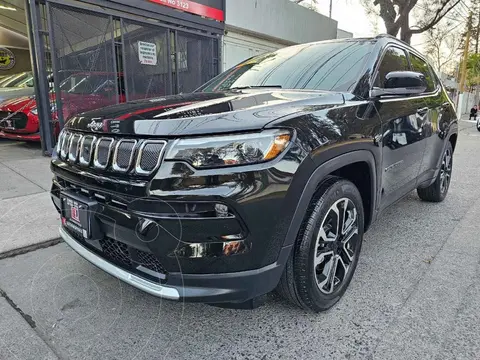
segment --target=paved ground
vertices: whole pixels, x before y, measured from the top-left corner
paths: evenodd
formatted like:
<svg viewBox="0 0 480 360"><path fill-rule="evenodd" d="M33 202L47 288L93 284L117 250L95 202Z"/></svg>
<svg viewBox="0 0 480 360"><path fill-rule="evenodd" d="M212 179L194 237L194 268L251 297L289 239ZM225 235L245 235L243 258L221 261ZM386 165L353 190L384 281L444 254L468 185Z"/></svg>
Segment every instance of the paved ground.
<svg viewBox="0 0 480 360"><path fill-rule="evenodd" d="M21 143L1 139L0 144L0 227L2 231L0 235L0 259L4 254L18 249L35 245L58 238L58 216L52 210L52 204L48 192L51 185L51 173L49 169L49 158L42 156L40 144L32 143Z"/></svg>
<svg viewBox="0 0 480 360"><path fill-rule="evenodd" d="M0 260L0 359L294 359L477 359L480 353L480 268L480 224L477 219L480 209L480 134L469 122L461 122L462 129L455 157L453 181L448 198L441 204L422 203L414 193L386 212L367 234L358 269L344 298L331 311L316 315L303 312L271 294L266 305L253 311L243 311L213 308L205 305L172 303L154 298L123 284L84 261L63 244Z"/></svg>

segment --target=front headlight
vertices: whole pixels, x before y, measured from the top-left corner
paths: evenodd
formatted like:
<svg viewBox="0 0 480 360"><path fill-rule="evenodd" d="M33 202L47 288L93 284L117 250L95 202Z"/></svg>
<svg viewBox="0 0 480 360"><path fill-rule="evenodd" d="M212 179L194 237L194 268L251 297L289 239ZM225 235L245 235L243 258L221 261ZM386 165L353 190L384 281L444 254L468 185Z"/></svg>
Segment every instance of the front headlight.
<svg viewBox="0 0 480 360"><path fill-rule="evenodd" d="M260 133L256 133L233 135L183 139L176 140L166 155L165 160L175 160L186 161L196 168L213 168L237 165L244 165L264 162L275 158L285 150L289 143L291 138L290 132L283 130L268 130Z"/></svg>

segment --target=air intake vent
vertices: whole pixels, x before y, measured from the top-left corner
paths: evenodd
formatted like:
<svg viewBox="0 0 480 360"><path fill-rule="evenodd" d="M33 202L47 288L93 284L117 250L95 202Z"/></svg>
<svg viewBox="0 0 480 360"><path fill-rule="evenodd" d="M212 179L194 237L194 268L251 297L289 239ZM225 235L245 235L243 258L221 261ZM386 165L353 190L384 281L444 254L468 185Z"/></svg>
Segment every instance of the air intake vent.
<svg viewBox="0 0 480 360"><path fill-rule="evenodd" d="M89 166L92 160L92 156L94 152L94 148L96 140L96 137L89 135L85 135L87 136L84 136L81 142L80 155L80 159L79 161L81 165L85 166Z"/></svg>
<svg viewBox="0 0 480 360"><path fill-rule="evenodd" d="M154 172L159 168L167 142L163 140L141 140L130 138L120 138L116 140L111 137L104 137L76 132L74 133L63 130L58 138L57 151L59 158L64 161L68 161L71 165L75 164L79 164L83 167L90 167L111 172L124 173L131 173L139 175L148 176Z"/></svg>
<svg viewBox="0 0 480 360"><path fill-rule="evenodd" d="M94 165L96 168L105 169L108 165L114 141L113 138L100 138L97 143L95 152L94 161Z"/></svg>
<svg viewBox="0 0 480 360"><path fill-rule="evenodd" d="M61 131L59 135L58 140L56 146L56 151L59 157L61 156L61 153L63 141L65 137L65 131Z"/></svg>
<svg viewBox="0 0 480 360"><path fill-rule="evenodd" d="M163 141L145 141L140 148L136 166L136 172L140 174L149 174L156 170L160 164L162 154L166 143Z"/></svg>
<svg viewBox="0 0 480 360"><path fill-rule="evenodd" d="M70 141L69 152L68 157L69 161L73 162L77 162L79 152L79 148L81 143L82 136L79 134L73 134Z"/></svg>
<svg viewBox="0 0 480 360"><path fill-rule="evenodd" d="M72 134L70 133L65 132L63 138L61 146L61 152L60 154L61 158L65 160L67 158L69 150L70 141Z"/></svg>
<svg viewBox="0 0 480 360"><path fill-rule="evenodd" d="M116 171L124 172L128 171L132 163L135 147L138 141L132 140L120 140L116 145L113 163L113 169Z"/></svg>

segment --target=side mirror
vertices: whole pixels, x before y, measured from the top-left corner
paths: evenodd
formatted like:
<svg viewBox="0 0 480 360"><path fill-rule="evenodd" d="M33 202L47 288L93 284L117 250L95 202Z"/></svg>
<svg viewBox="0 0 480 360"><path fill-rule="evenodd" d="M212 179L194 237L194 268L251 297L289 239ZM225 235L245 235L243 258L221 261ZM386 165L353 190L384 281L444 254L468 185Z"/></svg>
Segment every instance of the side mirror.
<svg viewBox="0 0 480 360"><path fill-rule="evenodd" d="M421 73L409 71L395 71L387 73L383 88L373 87L370 91L370 97L376 97L392 95L405 95L420 94L426 92L427 86L425 76Z"/></svg>

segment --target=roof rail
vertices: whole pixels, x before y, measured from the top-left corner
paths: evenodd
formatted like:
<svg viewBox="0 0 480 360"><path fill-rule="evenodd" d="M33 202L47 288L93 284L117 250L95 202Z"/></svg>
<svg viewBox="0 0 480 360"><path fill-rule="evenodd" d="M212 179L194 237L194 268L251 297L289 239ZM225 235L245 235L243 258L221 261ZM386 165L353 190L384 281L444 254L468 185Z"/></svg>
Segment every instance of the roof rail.
<svg viewBox="0 0 480 360"><path fill-rule="evenodd" d="M400 39L392 35L383 33L381 34L380 34L375 37L376 39L385 38L389 38L394 39L412 48L414 48L411 45Z"/></svg>

